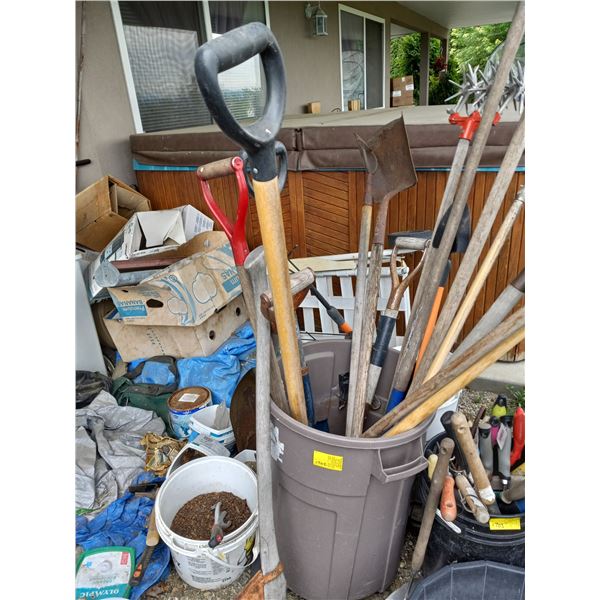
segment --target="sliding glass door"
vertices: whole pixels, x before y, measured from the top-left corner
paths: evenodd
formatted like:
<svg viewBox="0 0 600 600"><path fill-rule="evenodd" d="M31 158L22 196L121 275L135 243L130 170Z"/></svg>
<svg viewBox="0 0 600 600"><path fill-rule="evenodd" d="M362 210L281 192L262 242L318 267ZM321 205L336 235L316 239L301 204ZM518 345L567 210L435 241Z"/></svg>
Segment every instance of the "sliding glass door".
<svg viewBox="0 0 600 600"><path fill-rule="evenodd" d="M384 107L384 34L385 20L339 4L342 89L342 110L348 110L348 101L358 99L361 109Z"/></svg>

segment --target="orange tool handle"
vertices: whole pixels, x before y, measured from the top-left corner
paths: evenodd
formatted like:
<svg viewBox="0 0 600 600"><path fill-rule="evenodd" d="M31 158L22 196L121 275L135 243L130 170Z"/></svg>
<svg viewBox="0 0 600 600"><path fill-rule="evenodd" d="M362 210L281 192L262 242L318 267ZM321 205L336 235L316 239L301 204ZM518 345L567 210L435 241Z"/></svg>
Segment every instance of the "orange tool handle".
<svg viewBox="0 0 600 600"><path fill-rule="evenodd" d="M447 475L445 478L440 501L440 511L443 518L447 521L451 522L455 520L457 516L457 507L454 492L455 483L454 479L451 475Z"/></svg>

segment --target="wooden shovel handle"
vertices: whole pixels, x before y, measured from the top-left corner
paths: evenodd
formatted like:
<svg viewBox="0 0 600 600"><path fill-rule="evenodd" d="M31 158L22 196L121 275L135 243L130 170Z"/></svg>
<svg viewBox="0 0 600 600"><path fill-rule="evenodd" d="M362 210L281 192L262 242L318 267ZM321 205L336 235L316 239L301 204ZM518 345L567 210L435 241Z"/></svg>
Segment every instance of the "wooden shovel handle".
<svg viewBox="0 0 600 600"><path fill-rule="evenodd" d="M254 191L269 280L273 296L273 301L287 393L292 417L304 425L308 424L304 394L294 312L291 292L290 277L287 265L286 243L277 177L265 182L254 179Z"/></svg>
<svg viewBox="0 0 600 600"><path fill-rule="evenodd" d="M487 505L492 505L495 501L495 496L488 477L471 434L465 415L459 412L455 412L452 416L451 423L458 442L467 461L469 469L472 475L476 489L483 503Z"/></svg>

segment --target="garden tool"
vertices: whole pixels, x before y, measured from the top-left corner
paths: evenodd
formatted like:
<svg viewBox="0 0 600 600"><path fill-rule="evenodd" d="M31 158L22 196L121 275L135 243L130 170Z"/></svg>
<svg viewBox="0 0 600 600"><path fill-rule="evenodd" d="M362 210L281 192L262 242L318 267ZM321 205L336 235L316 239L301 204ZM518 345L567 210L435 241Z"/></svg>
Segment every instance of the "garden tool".
<svg viewBox="0 0 600 600"><path fill-rule="evenodd" d="M391 337L396 333L396 324L401 302L405 292L420 270L423 263L423 258L409 275L401 281L397 271L397 246L394 246L390 259L390 275L392 284L386 308L380 316L377 326L376 339L372 346L370 360L367 383L367 401L375 410L379 407L373 404L375 393L387 354Z"/></svg>
<svg viewBox="0 0 600 600"><path fill-rule="evenodd" d="M214 511L214 523L211 529L210 538L208 544L210 548L214 548L223 541L224 533L224 529L225 529L231 526L231 521L226 520L227 511L221 511L221 502L219 501L212 507Z"/></svg>
<svg viewBox="0 0 600 600"><path fill-rule="evenodd" d="M302 376L308 423L311 427L315 425L314 404L311 382L303 350L303 346L298 325L296 320L296 331L298 342L298 347L302 372ZM290 278L294 310L301 304L315 279L314 273L309 267L292 274ZM270 321L272 331L277 331L275 319L272 294L268 291L262 293L260 299L261 309L262 315Z"/></svg>
<svg viewBox="0 0 600 600"><path fill-rule="evenodd" d="M513 443L510 458L510 463L511 467L514 466L521 457L525 443L525 413L521 407L516 408L513 418Z"/></svg>
<svg viewBox="0 0 600 600"><path fill-rule="evenodd" d="M155 515L155 505L154 505L148 519L148 529L146 537L146 546L131 578L129 583L130 587L136 587L141 581L145 571L150 561L155 548L160 543L160 537L156 528Z"/></svg>
<svg viewBox="0 0 600 600"><path fill-rule="evenodd" d="M471 311L491 269L510 233L513 225L523 206L525 200L523 187L521 188L506 215L489 249L478 270L443 339L440 344L437 352L431 362L426 379L435 374L447 358L452 346L458 337L468 316ZM453 287L456 285L456 278Z"/></svg>
<svg viewBox="0 0 600 600"><path fill-rule="evenodd" d="M489 478L493 473L493 451L491 435L491 427L489 423L479 423L478 427L479 435L479 439L478 444L480 457L485 470Z"/></svg>
<svg viewBox="0 0 600 600"><path fill-rule="evenodd" d="M484 370L524 338L524 309L520 309L516 313L510 316L487 336L472 347L460 357L450 359L445 367L435 376L425 383L407 399L372 425L364 434L365 437L376 437L385 432L386 438L408 430L430 416L446 401L474 379Z"/></svg>
<svg viewBox="0 0 600 600"><path fill-rule="evenodd" d="M239 156L221 160L197 168L197 177L205 200L213 216L225 233L230 242L235 263L251 326L256 332L255 323L256 319L252 287L244 267L244 261L249 252L245 231L246 219L249 199L247 182L244 173L244 162ZM211 191L209 180L220 177L224 177L232 173L235 174L238 191L238 200L236 220L233 225L215 201ZM289 415L290 411L277 362L271 374L271 394L277 405ZM272 360L276 360L275 350L272 346Z"/></svg>
<svg viewBox="0 0 600 600"><path fill-rule="evenodd" d="M487 96L486 107L494 107L484 111L473 139L473 143L458 183L453 177L456 193L444 194L440 215L444 213L448 206L452 206L439 247L432 252L428 252L416 294L406 334L395 372L390 399L396 394L402 400L405 396L413 371L415 363L440 279L448 257L452 243L459 225L492 124L496 117L496 109L502 96L509 72L524 31L524 3L520 2L517 6L506 40L503 54L496 72L496 76ZM433 352L431 339L419 370L428 370L427 352ZM413 381L412 385L416 392L421 382ZM445 306L449 303L446 299ZM473 238L469 245L473 244Z"/></svg>
<svg viewBox="0 0 600 600"><path fill-rule="evenodd" d="M328 315L336 324L341 333L352 334L352 328L345 320L341 313L327 301L327 300L317 289L315 285L311 285L309 288L311 294L315 296L324 307ZM300 269L288 258L288 262L294 267L297 273Z"/></svg>
<svg viewBox="0 0 600 600"><path fill-rule="evenodd" d="M480 407L471 427L471 434L475 441L477 434L478 436L478 427L479 423L484 416L485 416L486 410L485 406L481 406L483 407Z"/></svg>
<svg viewBox="0 0 600 600"><path fill-rule="evenodd" d="M472 437L464 414L457 412L452 416L452 425L456 435L459 444L467 461L469 470L473 478L475 488L480 498L485 505L492 505L495 501L495 496L489 480Z"/></svg>
<svg viewBox="0 0 600 600"><path fill-rule="evenodd" d="M497 470L505 487L507 486L511 479L510 466L510 460L512 433L512 416L506 415L501 417L500 416L501 426L501 430L497 439Z"/></svg>
<svg viewBox="0 0 600 600"><path fill-rule="evenodd" d="M482 524L489 522L490 516L487 508L481 501L465 475L459 472L455 477L456 486L465 502L478 522Z"/></svg>
<svg viewBox="0 0 600 600"><path fill-rule="evenodd" d="M442 275L438 289L425 331L414 370L418 370L420 362L431 337L441 307L443 294L449 277L451 266L451 262L449 258ZM471 219L469 206L465 205L463 214L450 254L457 253L461 254L465 252L469 243L471 228ZM446 225L450 210L448 209L441 219L436 229L432 241L433 248L438 248Z"/></svg>
<svg viewBox="0 0 600 600"><path fill-rule="evenodd" d="M414 579L419 573L423 564L428 543L435 516L435 512L440 500L446 476L448 472L449 462L454 449L454 443L452 439L448 438L443 438L440 444L438 459L430 484L430 488L424 508L418 536L413 552L411 564L411 578L407 586L405 593L404 600L407 598Z"/></svg>
<svg viewBox="0 0 600 600"><path fill-rule="evenodd" d="M445 478L440 501L440 511L443 519L447 521L452 522L457 518L457 508L454 493L455 484L454 477L448 474Z"/></svg>
<svg viewBox="0 0 600 600"><path fill-rule="evenodd" d="M369 261L368 277L364 291L364 296L359 295L358 272L354 319L354 332L360 327L358 340L353 339L351 352L350 379L346 421L346 435L357 437L362 433L367 393L367 380L370 361L369 355L373 340L380 275L388 208L391 198L402 191L416 184L417 179L411 154L403 116L380 129L367 143L357 136L362 155L367 171L367 178L365 194L365 205L376 203L378 207Z"/></svg>
<svg viewBox="0 0 600 600"><path fill-rule="evenodd" d="M446 433L447 437L451 438L455 442L454 457L454 462L458 470L463 470L468 466L459 444L451 424L451 419L455 411L449 410L443 413L440 418L440 422Z"/></svg>
<svg viewBox="0 0 600 600"><path fill-rule="evenodd" d="M255 419L256 403L255 390L256 386L255 377L255 371L251 368L239 382L236 387L230 402L230 418L236 445L237 451L241 452L246 449L256 450L256 434Z"/></svg>
<svg viewBox="0 0 600 600"><path fill-rule="evenodd" d="M522 270L514 280L510 282L474 327L453 352L453 356L458 356L471 346L474 343L478 341L501 322L524 297L525 293L525 270Z"/></svg>
<svg viewBox="0 0 600 600"><path fill-rule="evenodd" d="M507 413L507 401L506 397L502 395L498 395L493 405L491 410L492 416L499 417L499 418L505 416Z"/></svg>
<svg viewBox="0 0 600 600"><path fill-rule="evenodd" d="M475 299L461 302L479 260L482 251L509 186L524 149L524 117L523 115L510 143L471 238L441 312L428 349L425 353L419 370L415 375L413 385L418 386L436 371L431 368L434 362L438 364L447 357L448 344L452 345L461 331L456 331L457 326L467 318L461 314L466 310L470 310ZM524 192L520 191L510 208L487 254L485 259L473 281L467 296L472 298L477 288L481 288L503 244L510 232L512 226L524 202Z"/></svg>
<svg viewBox="0 0 600 600"><path fill-rule="evenodd" d="M507 490L503 491L500 495L500 500L505 503L508 504L515 501L523 499L525 496L525 477L521 476L517 476L512 478L510 486Z"/></svg>
<svg viewBox="0 0 600 600"><path fill-rule="evenodd" d="M262 315L259 299L262 293L268 290L268 284L263 247L258 247L249 254L245 262L245 266L253 286L254 296L257 300L256 309L257 314L256 349L256 456L258 480L259 528L261 559L261 570L251 579L242 592L240 598L259 598L263 596L269 599L284 600L286 595L286 582L278 552L273 516L272 466L271 451L269 384L270 379L269 372L271 366L269 349L270 341L270 329L268 320Z"/></svg>
<svg viewBox="0 0 600 600"><path fill-rule="evenodd" d="M205 43L196 51L195 70L197 82L210 113L225 134L240 145L247 152L268 273L274 304L286 388L292 417L305 425L307 420L300 361L296 337L286 250L286 242L281 207L276 151L276 137L282 122L286 97L284 64L279 46L270 29L263 24L255 22L234 29ZM242 63L259 54L264 72L267 94L263 115L253 123L244 127L233 116L227 106L218 82L218 74Z"/></svg>

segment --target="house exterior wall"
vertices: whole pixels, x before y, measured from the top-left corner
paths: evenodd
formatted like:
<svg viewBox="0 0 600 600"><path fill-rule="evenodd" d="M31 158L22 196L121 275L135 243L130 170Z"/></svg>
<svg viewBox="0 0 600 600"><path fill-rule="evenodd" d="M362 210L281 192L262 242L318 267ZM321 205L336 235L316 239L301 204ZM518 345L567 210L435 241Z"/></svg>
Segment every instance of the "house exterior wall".
<svg viewBox="0 0 600 600"><path fill-rule="evenodd" d="M78 159L91 159L91 164L76 168L76 191L80 191L104 175L110 174L129 184L136 183L129 146L129 136L135 132L134 124L114 26L109 2L88 2L76 2L77 31L83 30L82 44L78 38L76 53L77 65L83 48L83 68L81 74L81 105ZM84 25L80 26L82 9L84 13Z"/></svg>
<svg viewBox="0 0 600 600"><path fill-rule="evenodd" d="M110 174L130 184L135 183L128 138L135 130L110 4L105 1L77 1L76 6L76 52L77 66L83 50L83 67L81 73L81 100L78 159L91 158L91 164L79 167L76 173L76 190L80 191L104 175ZM321 112L328 112L341 107L341 85L338 2L320 2L328 17L328 36L317 38L310 35L310 22L304 16L305 2L288 2L270 1L269 8L271 27L281 46L286 66L287 78L287 114L302 114L308 101L321 101ZM447 31L436 24L394 2L362 2L344 2L343 4L385 19L385 45L384 79L386 83L384 97L385 107L390 106L387 79L389 72L389 38L391 21L415 29L429 29L433 35L447 36ZM85 24L81 28L82 10Z"/></svg>

